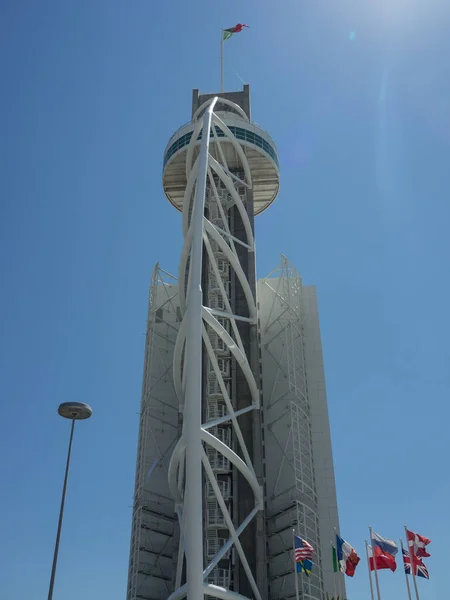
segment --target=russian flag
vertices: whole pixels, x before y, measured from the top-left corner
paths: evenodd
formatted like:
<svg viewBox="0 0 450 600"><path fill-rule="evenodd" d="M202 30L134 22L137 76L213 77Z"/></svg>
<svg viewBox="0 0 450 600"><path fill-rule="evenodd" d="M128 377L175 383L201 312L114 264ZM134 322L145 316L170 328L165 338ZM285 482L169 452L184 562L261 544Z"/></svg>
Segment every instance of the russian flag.
<svg viewBox="0 0 450 600"><path fill-rule="evenodd" d="M376 532L372 531L371 535L372 539L372 546L380 548L384 554L390 555L394 557L398 552L398 547L394 541L383 538L378 534Z"/></svg>
<svg viewBox="0 0 450 600"><path fill-rule="evenodd" d="M354 549L351 545L336 534L336 543L337 557L340 567L340 571L344 573L349 577L353 577L357 566L360 560Z"/></svg>
<svg viewBox="0 0 450 600"><path fill-rule="evenodd" d="M375 547L368 546L369 554L369 563L370 571L373 571L376 566L377 571L384 569L389 569L394 573L397 567L395 557L392 555L383 551L380 546L373 546Z"/></svg>

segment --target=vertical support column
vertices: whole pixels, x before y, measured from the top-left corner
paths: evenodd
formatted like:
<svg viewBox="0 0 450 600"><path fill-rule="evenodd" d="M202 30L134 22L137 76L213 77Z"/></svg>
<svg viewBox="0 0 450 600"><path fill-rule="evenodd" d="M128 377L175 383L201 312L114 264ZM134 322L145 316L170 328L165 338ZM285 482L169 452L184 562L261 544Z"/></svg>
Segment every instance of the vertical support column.
<svg viewBox="0 0 450 600"><path fill-rule="evenodd" d="M223 93L224 91L224 31L222 28L221 33L221 73L220 92Z"/></svg>
<svg viewBox="0 0 450 600"><path fill-rule="evenodd" d="M202 442L201 438L202 420L202 321L203 302L201 284L202 276L204 219L206 184L211 121L213 109L216 101L213 101L205 112L203 119L203 133L198 162L198 169L194 202L191 218L192 240L190 258L190 273L187 294L186 317L187 321L186 344L186 380L183 430L186 446L186 484L184 501L185 521L185 537L187 568L187 599L192 600L199 600L204 597L203 584L203 507L202 484Z"/></svg>
<svg viewBox="0 0 450 600"><path fill-rule="evenodd" d="M217 97L201 106L207 111L201 116L199 110L186 157L186 172L187 182L183 207L183 231L185 239L180 266L179 282L187 282L187 290L179 288L181 309L184 314L174 351L174 384L184 415L182 433L169 464L168 477L170 491L180 509L179 519L186 558L186 584L182 585L183 556L180 552L177 568L176 589L168 600L198 600L206 595L216 598L248 597L263 600L256 580L254 520L263 507L263 494L252 463L252 411L260 410L259 391L249 351L253 339L250 333L256 326L255 284L248 280L249 261L253 264L254 242L252 220L245 206L245 194L236 188L237 181L248 191L252 189L251 174L246 156L236 137L213 111ZM222 129L227 144L232 144L242 165L243 179L229 169L221 142L215 134L217 128ZM228 503L226 473L236 472L239 487L245 494L238 494L238 502ZM233 581L234 591L229 590L231 569L226 566L233 549L238 562L241 578L238 585ZM203 478L207 483L210 520L206 529L203 522ZM229 395L229 362L235 363L236 397ZM203 389L202 367L207 374L206 407L206 423L202 425ZM231 273L235 288L231 299L228 283ZM233 220L238 216L237 230L228 220L228 212ZM211 134L215 145L210 156L208 148ZM207 554L202 543L202 533L207 542ZM228 414L227 422L215 421ZM203 296L202 289L206 283L208 292ZM223 531L218 530L228 530L228 540Z"/></svg>

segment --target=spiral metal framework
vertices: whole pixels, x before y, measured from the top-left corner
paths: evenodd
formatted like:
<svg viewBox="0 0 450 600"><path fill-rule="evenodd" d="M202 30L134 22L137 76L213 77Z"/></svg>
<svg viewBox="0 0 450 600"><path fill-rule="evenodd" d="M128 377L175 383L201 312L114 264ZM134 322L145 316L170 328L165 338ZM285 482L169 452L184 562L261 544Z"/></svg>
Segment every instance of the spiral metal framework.
<svg viewBox="0 0 450 600"><path fill-rule="evenodd" d="M313 287L304 287L296 270L286 258L266 279L256 282L254 233L254 216L264 211L276 198L279 187L279 163L275 143L267 132L251 120L249 85L240 92L230 92L216 97L193 90L192 118L172 135L163 154L163 186L166 197L182 214L184 244L177 279L156 266L150 291L145 363L138 447L127 600L156 600L233 598L321 600L334 592L337 579L326 559L335 528L339 529L316 294ZM292 528L316 548L314 571L309 578L296 576L293 562ZM338 587L346 592L342 576Z"/></svg>
<svg viewBox="0 0 450 600"><path fill-rule="evenodd" d="M261 600L261 595L239 539L240 535L263 507L263 496L238 420L239 415L260 409L259 389L246 354L238 326L239 320L256 324L256 308L254 296L238 257L237 246L243 247L250 253L254 253L254 237L250 221L239 190L252 188L251 172L243 148L225 123L214 111L217 97L205 104L203 117L194 117L195 127L186 155L186 187L183 205L183 225L184 245L179 268L179 297L182 320L174 351L173 373L176 393L183 413L182 433L171 458L169 469L169 486L175 500L180 529L180 540L174 591L168 599L211 597L244 599L243 595L230 590L231 552L233 546L256 599ZM253 508L241 522L237 524L229 503L231 474L236 469L246 480L253 495ZM247 407L236 410L230 394L230 367L232 358L245 377L250 393L251 401ZM246 315L234 314L229 297L229 286L233 274L242 287L247 302ZM222 143L231 143L240 161L240 176L229 171ZM228 216L232 206L238 211L244 227L243 238L231 234ZM206 388L204 405L202 410L202 353L206 356ZM207 290L201 291L202 272L207 264ZM206 509L207 537L204 545L203 501ZM228 539L216 537L219 529L228 531ZM187 582L181 585L185 554ZM195 158L198 137L202 136L199 155ZM210 143L215 146L216 160L210 151ZM206 261L201 254L206 251ZM201 485L205 476L206 486ZM212 135L201 135L206 131Z"/></svg>

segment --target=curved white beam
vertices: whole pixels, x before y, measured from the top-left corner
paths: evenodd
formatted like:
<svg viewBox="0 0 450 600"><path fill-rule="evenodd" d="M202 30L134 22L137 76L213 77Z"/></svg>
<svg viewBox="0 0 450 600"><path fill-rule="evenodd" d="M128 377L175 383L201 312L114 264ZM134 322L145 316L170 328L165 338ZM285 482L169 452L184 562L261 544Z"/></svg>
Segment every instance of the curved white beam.
<svg viewBox="0 0 450 600"><path fill-rule="evenodd" d="M182 380L182 367L181 365L183 349L185 345L186 333L186 325L187 321L184 317L181 322L174 349L173 362L173 375L175 392L181 407L184 405L184 396Z"/></svg>
<svg viewBox="0 0 450 600"><path fill-rule="evenodd" d="M224 341L240 366L245 376L249 386L253 402L257 402L259 397L259 393L256 382L247 359L245 356L228 333L220 324L215 317L204 308L203 309L203 318Z"/></svg>
<svg viewBox="0 0 450 600"><path fill-rule="evenodd" d="M176 504L183 504L183 497L179 489L177 477L180 464L181 460L184 458L186 446L185 442L183 437L180 437L175 447L169 462L168 474L168 478L169 488L174 498Z"/></svg>
<svg viewBox="0 0 450 600"><path fill-rule="evenodd" d="M184 197L182 216L182 232L185 237L189 228L189 213L192 205L193 199L193 194L192 194L196 181L198 166L198 158L197 158L187 179L187 184ZM193 148L192 139L188 147L188 153Z"/></svg>
<svg viewBox="0 0 450 600"><path fill-rule="evenodd" d="M187 596L190 600L201 600L204 594L226 600L249 600L235 592L205 582L206 578L214 577L214 570L234 546L252 589L254 599L260 600L261 596L238 537L263 507L263 497L237 417L244 412L260 409L259 390L239 332L238 321L255 324L257 318L255 299L236 250L236 243L250 253L254 252L253 230L242 199L235 186L251 187L251 174L245 152L228 127L213 111L217 98L204 104L197 113L206 108L204 115L196 122L186 155L186 187L184 196L182 225L184 242L179 268L179 299L182 318L174 350L173 367L175 392L183 412L182 433L170 460L168 472L169 488L175 500L180 528L180 545L175 580L176 589L168 600L177 600ZM222 547L217 546L209 564L203 566L203 540L204 536L202 516L203 503L202 474L203 468L209 482L210 496L222 512L230 537ZM231 474L237 469L249 485L255 505L241 523L235 523L227 506L228 496L222 496L223 487L217 481L214 469ZM235 413L224 376L233 357L246 380L250 391L249 406ZM243 289L247 307L243 315L235 314L228 293L232 271ZM233 144L244 174L243 181L229 170L220 143L224 142ZM212 375L213 390L205 400L211 419L202 424L202 393L203 365L206 359L208 386ZM235 205L245 226L242 239L232 235L228 222L230 208ZM207 252L208 289L205 296L201 288L204 267L203 246ZM208 152L210 143L215 144L220 163ZM187 583L181 585L185 556ZM205 217L206 198L208 198L208 210L214 223ZM216 124L226 135L219 139L215 131ZM243 460L231 447L235 440ZM224 306L225 310L217 314L217 307ZM208 457L202 445L208 448ZM224 410L229 412L223 419Z"/></svg>
<svg viewBox="0 0 450 600"><path fill-rule="evenodd" d="M210 167L215 171L226 187L234 201L238 209L244 224L247 238L247 243L252 247L254 243L253 234L250 224L249 218L241 199L234 186L234 182L229 178L218 162L214 157L210 156L209 159Z"/></svg>
<svg viewBox="0 0 450 600"><path fill-rule="evenodd" d="M219 551L211 562L205 570L204 575L205 579L208 576L224 557L231 547L232 547L233 543L230 538ZM236 532L239 536L251 522L260 510L258 505L251 512L244 520L239 526L236 530Z"/></svg>
<svg viewBox="0 0 450 600"><path fill-rule="evenodd" d="M204 579L209 575L232 546L232 540L228 540L205 570L204 573ZM236 530L237 535L239 536L254 518L260 509L256 506ZM186 585L183 585L176 590L169 596L168 600L173 600L186 597ZM243 600L249 600L249 599L230 590L226 590L227 596L219 596L228 600L232 600L236 598ZM211 583L209 589L215 589L219 586L214 586ZM222 590L225 588L218 588Z"/></svg>
<svg viewBox="0 0 450 600"><path fill-rule="evenodd" d="M219 103L228 106L232 107L243 119L249 122L249 118L244 111L240 106L225 98L221 97L219 100ZM192 120L195 121L199 118L198 117L202 111L212 100L208 100L202 104L195 112Z"/></svg>
<svg viewBox="0 0 450 600"><path fill-rule="evenodd" d="M230 534L238 553L242 564L255 596L256 600L261 600L261 596L257 586L241 544L225 502L222 496L214 474L205 452L203 450L203 462L206 473L215 493L219 505Z"/></svg>
<svg viewBox="0 0 450 600"><path fill-rule="evenodd" d="M190 599L200 599L203 595L203 535L202 448L200 436L202 421L202 290L203 236L208 156L210 136L204 135L201 142L194 201L192 211L192 239L186 311L187 326L186 335L186 379L182 437L186 446L186 480L183 501L183 518L186 512L184 537L186 546L187 576L187 594ZM212 114L217 98L215 98L207 108L203 118L203 131L209 133L212 121ZM184 285L184 279L178 285Z"/></svg>
<svg viewBox="0 0 450 600"><path fill-rule="evenodd" d="M247 302L250 314L250 317L256 320L256 304L249 284L245 276L245 274L236 256L231 251L229 247L217 231L209 221L205 219L204 229L218 245L231 264L242 286Z"/></svg>
<svg viewBox="0 0 450 600"><path fill-rule="evenodd" d="M242 459L228 446L208 431L202 428L202 440L214 448L229 460L242 474L250 485L259 504L262 510L262 503L263 499L261 487L260 487L256 477Z"/></svg>
<svg viewBox="0 0 450 600"><path fill-rule="evenodd" d="M204 125L204 119L198 122L194 128L188 147L186 158L186 176L188 181L192 170L194 170L192 166L192 161L193 153L197 143L198 137ZM209 138L207 143L209 147Z"/></svg>
<svg viewBox="0 0 450 600"><path fill-rule="evenodd" d="M233 424L235 433L238 439L238 441L246 463L252 470L254 472L250 457L244 441L242 433L227 390L219 369L216 357L214 355L210 340L204 327L203 332L203 337L206 349L211 360L215 374L218 380L229 415L229 420L231 420ZM205 429L209 426L207 423ZM254 406L249 408L254 408Z"/></svg>
<svg viewBox="0 0 450 600"><path fill-rule="evenodd" d="M219 272L218 268L211 245L209 238L206 236L204 236L204 241L206 250L215 276L218 282L221 291L225 306L229 315L233 315L232 308ZM234 336L237 343L242 352L244 352L244 348L237 324L235 319L231 317L230 321Z"/></svg>
<svg viewBox="0 0 450 600"><path fill-rule="evenodd" d="M217 115L213 115L213 120L225 134L227 138L231 141L236 150L244 168L244 171L248 185L252 188L252 181L250 169L247 161L245 155L244 151L242 147L239 143L226 124Z"/></svg>

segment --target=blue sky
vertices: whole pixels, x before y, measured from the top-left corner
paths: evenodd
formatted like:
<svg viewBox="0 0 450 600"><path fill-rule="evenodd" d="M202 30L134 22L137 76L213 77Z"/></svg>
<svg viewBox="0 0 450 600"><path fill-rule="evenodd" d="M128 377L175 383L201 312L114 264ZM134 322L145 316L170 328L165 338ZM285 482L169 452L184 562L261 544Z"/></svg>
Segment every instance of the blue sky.
<svg viewBox="0 0 450 600"><path fill-rule="evenodd" d="M2 276L0 335L0 394L3 410L0 428L2 491L0 498L0 596L9 600L46 597L70 424L57 417L56 408L61 401L87 401L94 407L94 417L77 428L55 593L56 600L122 600L125 596L148 286L154 262L176 273L181 246L181 220L160 189L163 148L174 130L190 118L191 88L207 92L219 89L219 29L242 21L251 27L226 43L226 89L242 88L235 71L251 86L253 118L272 134L280 153L282 185L277 202L257 220L258 274L263 277L277 264L282 251L296 264L306 283L317 284L341 519L341 533L362 554L369 523L383 536L399 538L404 523L433 539L429 581L419 581L421 600L446 596L450 487L448 476L449 302L448 258L450 118L448 7L445 0L256 1L222 3L142 0L5 0L0 7L1 138L0 145L0 264ZM396 574L380 573L383 600L407 599L401 569ZM348 585L348 600L370 598L365 564Z"/></svg>

